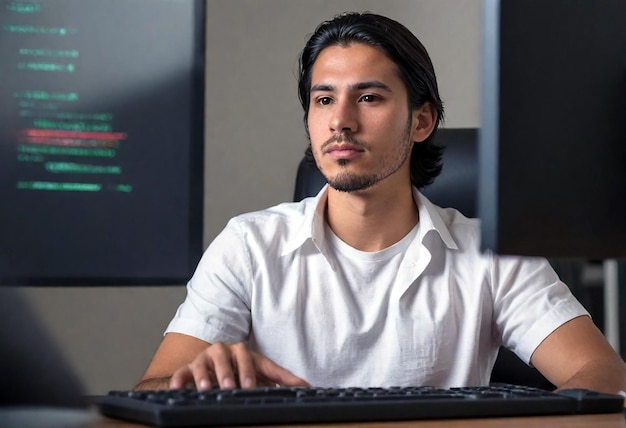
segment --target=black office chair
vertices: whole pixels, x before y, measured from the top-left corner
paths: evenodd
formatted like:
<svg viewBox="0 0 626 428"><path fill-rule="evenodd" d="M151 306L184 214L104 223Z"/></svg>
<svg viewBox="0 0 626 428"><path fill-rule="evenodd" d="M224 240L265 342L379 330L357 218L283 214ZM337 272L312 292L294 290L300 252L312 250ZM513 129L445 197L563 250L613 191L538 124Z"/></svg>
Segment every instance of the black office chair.
<svg viewBox="0 0 626 428"><path fill-rule="evenodd" d="M445 146L443 171L431 185L422 190L425 196L438 205L444 207L454 207L469 217L477 217L477 186L478 176L477 141L478 130L474 128L463 128L451 129L443 128L438 130L437 137L438 144ZM512 351L502 347L499 352L491 377L491 382L496 382L530 386L550 390L555 389L553 385L535 369L522 362ZM303 158L298 167L294 195L294 201L299 201L306 197L316 195L327 182L315 165Z"/></svg>

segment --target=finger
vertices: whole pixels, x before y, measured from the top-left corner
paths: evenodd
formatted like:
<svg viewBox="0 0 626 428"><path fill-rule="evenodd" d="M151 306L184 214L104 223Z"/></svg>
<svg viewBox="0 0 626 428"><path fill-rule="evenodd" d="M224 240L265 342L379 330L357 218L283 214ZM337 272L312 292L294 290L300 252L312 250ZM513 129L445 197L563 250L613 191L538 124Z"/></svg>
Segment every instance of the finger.
<svg viewBox="0 0 626 428"><path fill-rule="evenodd" d="M256 380L255 367L253 362L251 353L243 342L231 346L231 348L233 363L236 367L239 379L239 385L243 388L253 388L257 386Z"/></svg>
<svg viewBox="0 0 626 428"><path fill-rule="evenodd" d="M280 386L297 386L310 387L311 385L305 380L294 375L294 374L267 358L255 353L252 356L258 375L263 378L263 382Z"/></svg>
<svg viewBox="0 0 626 428"><path fill-rule="evenodd" d="M212 345L201 353L190 365L191 370L193 374L193 378L197 389L201 391L209 390L218 385L218 381L216 373L214 359L211 350L216 345Z"/></svg>
<svg viewBox="0 0 626 428"><path fill-rule="evenodd" d="M233 370L233 361L230 349L225 345L221 343L212 344L208 351L211 363L220 388L225 389L233 389L236 387L234 371Z"/></svg>
<svg viewBox="0 0 626 428"><path fill-rule="evenodd" d="M186 387L190 383L194 380L193 374L191 368L187 365L182 367L175 371L170 380L169 387L171 389L182 389Z"/></svg>

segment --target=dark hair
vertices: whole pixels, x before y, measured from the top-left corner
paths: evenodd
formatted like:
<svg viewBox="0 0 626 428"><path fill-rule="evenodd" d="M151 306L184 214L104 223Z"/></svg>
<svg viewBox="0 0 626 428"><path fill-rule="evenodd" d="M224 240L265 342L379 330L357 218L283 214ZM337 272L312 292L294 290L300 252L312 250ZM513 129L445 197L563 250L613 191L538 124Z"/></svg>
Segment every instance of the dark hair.
<svg viewBox="0 0 626 428"><path fill-rule="evenodd" d="M435 73L430 57L421 42L403 25L389 18L371 13L346 12L320 24L305 45L299 60L299 80L298 85L300 101L304 109L304 122L308 138L308 121L312 68L320 52L329 46L338 45L345 46L354 42L365 43L383 51L397 65L401 78L407 87L410 111L419 108L426 102L430 102L437 113L435 128L429 137L424 141L414 145L410 158L411 183L418 188L431 184L442 168L442 156L444 148L434 143L438 126L443 117L443 104L439 96ZM314 162L310 143L305 153L308 160Z"/></svg>

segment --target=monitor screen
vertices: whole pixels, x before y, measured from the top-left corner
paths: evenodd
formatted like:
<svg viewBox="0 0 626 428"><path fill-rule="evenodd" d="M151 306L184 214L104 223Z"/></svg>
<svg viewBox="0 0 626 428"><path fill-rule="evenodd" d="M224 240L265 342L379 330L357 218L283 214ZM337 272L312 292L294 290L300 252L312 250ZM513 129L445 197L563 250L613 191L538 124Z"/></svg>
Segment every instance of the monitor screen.
<svg viewBox="0 0 626 428"><path fill-rule="evenodd" d="M482 246L503 254L536 255L551 257L578 257L590 259L626 258L626 24L626 2L619 0L484 0L484 56L481 106L482 124L479 139L479 212L483 225Z"/></svg>
<svg viewBox="0 0 626 428"><path fill-rule="evenodd" d="M2 204L0 211L0 283L7 285L151 285L184 283L191 275L202 253L202 226L204 87L204 46L205 6L203 0L23 0L0 0L0 185Z"/></svg>

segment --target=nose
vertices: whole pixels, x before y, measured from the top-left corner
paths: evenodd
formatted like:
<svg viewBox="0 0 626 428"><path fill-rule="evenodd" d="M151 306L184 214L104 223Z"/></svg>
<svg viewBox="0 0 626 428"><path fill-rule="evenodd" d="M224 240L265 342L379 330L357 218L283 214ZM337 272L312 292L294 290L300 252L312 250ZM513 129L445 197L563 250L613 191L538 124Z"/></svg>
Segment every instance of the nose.
<svg viewBox="0 0 626 428"><path fill-rule="evenodd" d="M346 100L338 101L334 104L330 117L329 126L330 130L336 133L348 132L353 133L357 131L358 125L356 106Z"/></svg>

